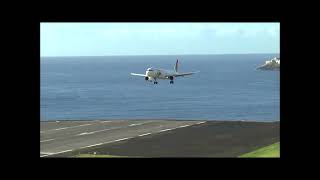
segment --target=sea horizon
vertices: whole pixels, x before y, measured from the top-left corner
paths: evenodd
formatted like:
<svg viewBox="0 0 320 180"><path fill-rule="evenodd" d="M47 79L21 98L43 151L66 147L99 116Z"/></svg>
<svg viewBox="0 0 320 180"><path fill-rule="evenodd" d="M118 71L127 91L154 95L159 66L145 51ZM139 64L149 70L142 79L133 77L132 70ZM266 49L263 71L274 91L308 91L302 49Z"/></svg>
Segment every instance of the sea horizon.
<svg viewBox="0 0 320 180"><path fill-rule="evenodd" d="M131 76L130 73L145 73L147 67L155 67L167 69L172 69L176 58L168 58L176 55L159 55L141 56L92 56L79 58L75 57L57 57L45 58L41 60L40 76L41 80L40 85L40 111L42 119L51 120L79 120L102 119L186 119L213 120L244 120L275 121L280 120L280 71L264 71L256 70L257 67L276 55L272 53L267 54L215 55L184 55L179 62L179 72L201 71L199 73L185 77L179 77L174 80L174 84L169 84L168 80L160 80L158 85L147 81L143 77Z"/></svg>
<svg viewBox="0 0 320 180"><path fill-rule="evenodd" d="M230 53L228 54L166 54L160 54L148 55L144 54L138 55L76 55L58 56L40 56L40 58L48 58L65 57L107 57L124 56L198 56L215 55L264 55L275 54L279 54L280 56L280 53Z"/></svg>

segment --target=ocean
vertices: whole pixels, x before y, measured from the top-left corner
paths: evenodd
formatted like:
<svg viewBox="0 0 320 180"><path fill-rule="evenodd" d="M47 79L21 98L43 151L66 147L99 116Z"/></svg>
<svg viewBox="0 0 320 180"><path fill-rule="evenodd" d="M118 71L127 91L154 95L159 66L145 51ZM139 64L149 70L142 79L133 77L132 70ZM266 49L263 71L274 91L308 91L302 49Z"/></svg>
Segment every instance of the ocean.
<svg viewBox="0 0 320 180"><path fill-rule="evenodd" d="M41 57L40 62L41 67L40 72L40 107L41 121L60 120L140 119L164 119L217 120L242 120L265 121L280 121L280 71L266 71L256 70L257 67L273 57L279 57L279 54L248 54L234 55L199 55L119 56L70 57ZM173 84L169 84L169 80L158 80L158 84L145 81L144 77L130 76L131 72L144 74L148 67L155 67L167 69L173 69L176 59L179 59L179 72L201 71L191 76L178 77Z"/></svg>

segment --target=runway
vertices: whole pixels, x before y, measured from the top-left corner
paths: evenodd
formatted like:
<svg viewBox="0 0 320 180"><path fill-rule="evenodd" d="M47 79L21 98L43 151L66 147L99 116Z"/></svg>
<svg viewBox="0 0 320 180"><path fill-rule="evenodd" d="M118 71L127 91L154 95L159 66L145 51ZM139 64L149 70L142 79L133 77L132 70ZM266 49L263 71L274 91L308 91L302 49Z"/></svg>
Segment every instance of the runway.
<svg viewBox="0 0 320 180"><path fill-rule="evenodd" d="M94 120L92 121L50 121L40 122L40 157L53 157L70 152L72 152L113 143L146 136L173 131L180 128L184 128L202 124L207 122L205 121L194 121L154 120Z"/></svg>

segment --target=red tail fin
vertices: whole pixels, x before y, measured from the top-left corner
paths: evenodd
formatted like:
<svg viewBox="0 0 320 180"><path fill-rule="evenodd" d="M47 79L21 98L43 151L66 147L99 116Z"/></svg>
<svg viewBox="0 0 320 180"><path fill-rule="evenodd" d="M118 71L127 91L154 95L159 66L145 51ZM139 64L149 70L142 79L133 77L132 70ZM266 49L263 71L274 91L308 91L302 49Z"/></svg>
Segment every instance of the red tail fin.
<svg viewBox="0 0 320 180"><path fill-rule="evenodd" d="M178 59L177 59L174 69L177 73L178 71Z"/></svg>

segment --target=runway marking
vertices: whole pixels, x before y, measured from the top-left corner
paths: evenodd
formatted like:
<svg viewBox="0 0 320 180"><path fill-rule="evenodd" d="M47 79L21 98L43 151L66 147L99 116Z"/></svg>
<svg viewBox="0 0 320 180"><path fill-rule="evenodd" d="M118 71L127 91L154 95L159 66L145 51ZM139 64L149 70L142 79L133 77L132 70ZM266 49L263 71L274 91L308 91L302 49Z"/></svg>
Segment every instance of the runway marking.
<svg viewBox="0 0 320 180"><path fill-rule="evenodd" d="M149 135L152 133L146 133L144 134L138 135L139 137Z"/></svg>
<svg viewBox="0 0 320 180"><path fill-rule="evenodd" d="M104 143L99 143L97 144L89 145L82 148L94 147L95 146L102 145Z"/></svg>
<svg viewBox="0 0 320 180"><path fill-rule="evenodd" d="M110 121L101 121L101 123L112 122Z"/></svg>
<svg viewBox="0 0 320 180"><path fill-rule="evenodd" d="M111 128L100 130L89 132L85 132L75 135L76 136L88 135L93 134L99 132L101 132L110 130L122 128L120 127L114 127L116 128Z"/></svg>
<svg viewBox="0 0 320 180"><path fill-rule="evenodd" d="M56 139L48 139L46 140L40 141L40 143L45 142L51 141Z"/></svg>
<svg viewBox="0 0 320 180"><path fill-rule="evenodd" d="M100 143L86 146L78 148L81 149L91 147L97 146L110 143L121 141L126 140L134 137L128 137L120 139L104 142Z"/></svg>
<svg viewBox="0 0 320 180"><path fill-rule="evenodd" d="M154 121L147 121L145 122L133 124L128 125L130 126L136 126L145 124L153 122Z"/></svg>
<svg viewBox="0 0 320 180"><path fill-rule="evenodd" d="M88 132L85 132L81 133L76 135L76 136L80 136L90 134Z"/></svg>
<svg viewBox="0 0 320 180"><path fill-rule="evenodd" d="M140 124L131 124L128 126L135 126L142 125L142 123L138 123Z"/></svg>
<svg viewBox="0 0 320 180"><path fill-rule="evenodd" d="M161 132L172 130L173 129L165 129L163 130L158 131Z"/></svg>
<svg viewBox="0 0 320 180"><path fill-rule="evenodd" d="M149 122L140 123L136 124L131 124L127 126L124 126L111 128L100 130L89 132L85 132L75 135L76 136L88 135L100 132L111 130L124 128L129 127L141 125L152 122L153 121L149 121Z"/></svg>
<svg viewBox="0 0 320 180"><path fill-rule="evenodd" d="M180 128L191 126L192 125L184 125L182 126L177 127Z"/></svg>
<svg viewBox="0 0 320 180"><path fill-rule="evenodd" d="M45 155L49 154L50 155L54 153L46 152L40 152L40 154L45 154Z"/></svg>
<svg viewBox="0 0 320 180"><path fill-rule="evenodd" d="M136 136L132 137L128 137L115 140L104 142L96 144L86 146L74 149L75 150L97 146L110 143L117 142L133 138L140 137L152 134L155 134L153 133L146 133ZM72 151L74 150L70 149L68 150L52 153L48 153L42 152L39 154L46 154L39 157L45 157L47 156L59 154ZM89 132L85 132L77 135L84 135L91 134L97 132L105 131L114 129L125 128L125 127L117 127L115 128L111 128L97 131ZM163 132L179 128L191 126L196 124L190 124L192 125L185 125L169 129L164 129L157 132L154 133L156 133ZM203 122L195 123L197 124L201 124L206 122L205 121ZM141 123L137 125L140 125L147 123L149 122L144 122L146 123ZM130 127L130 126L131 125L127 126L126 127ZM88 125L92 125L90 124L85 124ZM131 126L134 126L132 123ZM162 127L162 126L163 125L159 126ZM82 126L84 125L79 125ZM78 127L80 126L75 126ZM136 125L138 124L134 124Z"/></svg>
<svg viewBox="0 0 320 180"><path fill-rule="evenodd" d="M92 145L85 146L83 147L77 148L77 150L90 147L101 145L115 142L126 140L134 137L127 137L125 138L119 139L111 141L100 143ZM73 149L69 149L71 150L67 150L53 153L47 153L47 154L39 152L42 154L46 154L44 155L39 157L45 157L50 155L54 155L63 153L73 151Z"/></svg>
<svg viewBox="0 0 320 180"><path fill-rule="evenodd" d="M119 140L110 141L109 143L112 142L116 142L129 139L133 137L126 137L128 138L117 139Z"/></svg>
<svg viewBox="0 0 320 180"><path fill-rule="evenodd" d="M205 121L197 123L196 122L197 125L200 124L207 122Z"/></svg>
<svg viewBox="0 0 320 180"><path fill-rule="evenodd" d="M85 124L76 126L66 127L55 129L53 130L61 130L68 129L72 128L86 126L91 125L93 124Z"/></svg>
<svg viewBox="0 0 320 180"><path fill-rule="evenodd" d="M40 131L40 133L42 133L50 131L54 131L67 129L79 127L93 125L91 124L81 124L83 125L73 126L60 128L48 130L46 131Z"/></svg>
<svg viewBox="0 0 320 180"><path fill-rule="evenodd" d="M48 154L41 156L39 157L45 157L50 155L54 155L63 153L73 151L73 149L69 149L69 150L62 151Z"/></svg>
<svg viewBox="0 0 320 180"><path fill-rule="evenodd" d="M133 137L128 137L115 140L104 142L96 144L86 146L78 148L75 150L97 146L105 144L114 143L112 142L117 142L133 138L140 137L152 134L153 133L146 133ZM156 133L163 132L179 128L184 127L186 127L194 125L194 124L190 125L187 125L181 126L174 128L168 129L164 129L157 132L154 133ZM39 157L44 157L46 156L58 154L66 152L72 151L74 150L65 150L67 151L62 151L50 154L47 154ZM115 127L117 128L112 128L96 131L94 132L98 132L114 129L124 128L122 127ZM92 134L93 132L86 132L82 133L77 135L83 135ZM204 122L199 122L201 123L197 123L197 124L206 123ZM162 127L162 126L163 125L159 126ZM145 124L144 122L143 124Z"/></svg>

